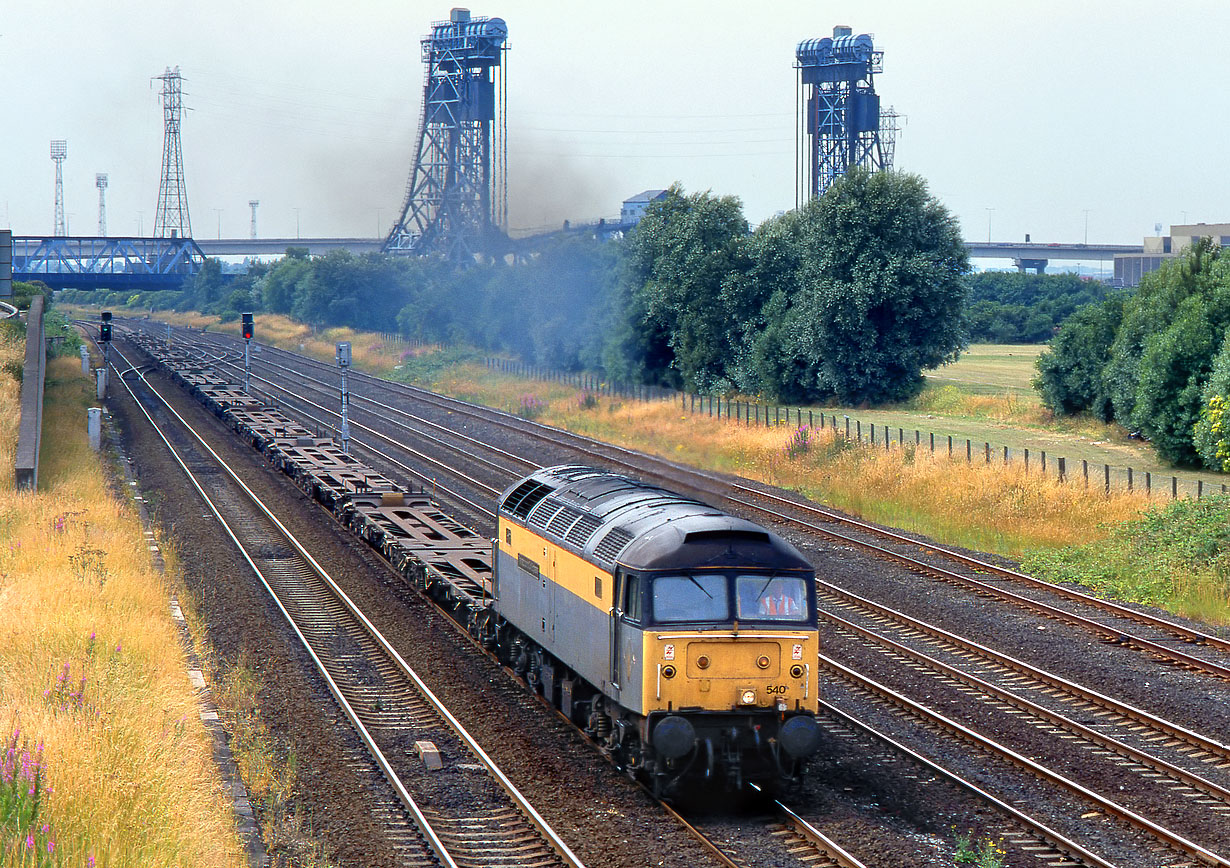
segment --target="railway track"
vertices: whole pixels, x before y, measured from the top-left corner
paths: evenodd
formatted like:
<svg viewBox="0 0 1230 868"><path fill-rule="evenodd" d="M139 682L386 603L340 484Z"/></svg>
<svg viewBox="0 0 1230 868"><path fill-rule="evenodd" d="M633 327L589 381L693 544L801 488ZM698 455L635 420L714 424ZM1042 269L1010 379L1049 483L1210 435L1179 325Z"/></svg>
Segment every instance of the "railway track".
<svg viewBox="0 0 1230 868"><path fill-rule="evenodd" d="M1158 737L1167 743L1164 747L1171 748L1182 745L1177 751L1190 760L1206 763L1214 762L1219 769L1230 766L1224 745L1124 705L1080 686L1067 682L1061 687L1068 692L1066 701L1081 709L1099 707L1099 713L1116 717L1115 723L1128 728L1150 726L1149 735L1143 737L1146 742L1156 742ZM1199 793L1204 804L1211 805L1213 810L1226 810L1226 798L1230 793L1222 785L1205 780L1193 772L1169 764L1164 760L1086 728L1079 737L1137 767L1146 775L1160 773L1179 786ZM1093 801L1105 812L1147 830L1168 848L1208 864L1219 865L1229 864L1222 857L1117 804L1112 800L1083 789L1057 775L1046 776L1031 767L1031 771ZM858 635L865 641L878 643L883 647L891 647L892 653L902 659L911 659L915 663L941 672L944 678L960 680L975 690L991 696L998 702L1010 704L1020 709L1022 703L1008 690L984 683L932 658L928 658L829 613L825 613L842 631ZM964 655L972 654L975 648L985 654L991 665L1016 673L1014 677L1023 678L1033 683L1031 689L1051 690L1058 689L1056 677L1019 663L946 633L943 640ZM1022 832L1010 832L1005 835L1023 849L1034 852L1054 846L1038 844L1036 839L1053 841L1055 836L1037 832L1038 823ZM906 616L881 607L874 617L881 619L894 619L909 632L928 635L934 640L944 632L912 620ZM439 445L447 442L442 437L445 427L389 405L382 405L384 414L402 415L437 430L441 436L431 435ZM1026 713L1048 725L1061 725L1061 716L1026 701ZM822 583L822 594L828 591L838 600L837 606L852 607L853 595L833 585ZM480 459L491 472L509 474L515 472L493 461ZM497 448L497 453L510 463L520 462L526 465L531 463ZM825 662L835 674L849 680L849 673L832 667L842 667L840 663L831 660ZM371 434L390 443L397 443L398 437L369 429ZM486 490L488 496L498 490L489 484L471 478L470 483ZM1083 725L1063 718L1062 723L1069 733ZM1111 864L1097 861L1091 853L1079 857L1088 864ZM1065 841L1057 848L1057 852L1072 852L1072 843ZM477 449L481 441L461 435ZM870 690L868 683L858 683L858 689L866 693ZM318 412L328 413L324 405L315 404ZM977 733L962 733L962 737L969 739ZM294 397L303 401L301 389ZM393 457L385 455L386 460L397 462ZM269 383L271 389L277 390L276 384ZM911 710L911 714L919 714L918 710ZM1019 689L1019 682L1012 689ZM846 864L839 861L832 864ZM448 448L459 449L454 445Z"/></svg>
<svg viewBox="0 0 1230 868"><path fill-rule="evenodd" d="M774 802L775 817L761 824L743 827L745 832L775 852L767 857L758 846L749 846L746 835L741 842L742 858L732 859L730 848L681 816L667 803L659 802L664 811L671 815L723 865L755 866L799 864L805 866L841 866L845 868L864 868L863 864L780 802ZM245 547L263 552L259 555L245 555L252 564L271 559L277 563L258 574L292 603L288 607L278 606L284 612L306 608L295 585L313 577L306 564L291 565L292 579L285 579L287 552L269 541L268 528L259 528L253 533L251 516L232 522L239 540L257 537ZM440 817L437 812L423 811L442 843L451 849L469 847L476 841L490 841L492 831L483 825L483 819ZM384 718L382 729L397 729L398 709L390 704L386 672L384 681L362 684L350 701L360 719L364 716L361 709L373 709ZM302 626L313 620L311 616L298 618L304 635L326 634L334 637L338 613L345 617L333 596L312 588L307 595L317 603L321 597L327 600L316 624ZM557 864L524 845L514 858L506 859L494 847L478 861L456 858L456 864L491 865L540 865ZM433 711L415 697L398 695L392 701L413 706L416 726L430 725ZM227 507L236 507L235 498L215 498L215 505L210 505L215 517L224 522L222 499ZM510 826L511 812L484 818L498 827ZM197 455L195 447L188 447L193 452L192 463L211 471L215 465ZM379 818L404 833L404 823L398 818L390 818L387 811ZM472 643L472 637L456 623L457 634ZM434 864L415 857L404 864ZM335 637L326 643L335 648L339 643ZM529 840L527 835L519 835L513 842ZM370 720L365 721L369 731L376 728ZM142 376L142 385L152 389ZM129 363L128 374L135 368ZM342 646L352 645L343 639ZM198 436L198 445L205 445Z"/></svg>
<svg viewBox="0 0 1230 868"><path fill-rule="evenodd" d="M1159 853L1157 847L1139 848L1136 864L1175 865L1175 857L1221 868L1230 868L1230 859L1103 794L1088 787L1057 771L982 734L976 730L852 669L825 655L821 655L821 665L830 675L872 703L891 707L894 713L911 718L914 723L931 732L964 742L995 762L1013 766L1059 790L1069 793L1083 809L1082 817L1111 817L1151 837L1171 854Z"/></svg>
<svg viewBox="0 0 1230 868"><path fill-rule="evenodd" d="M1147 612L1058 585L939 546L931 545L883 528L731 478L678 465L664 459L565 432L508 414L364 374L351 374L351 406L382 418L383 425L392 426L395 415L407 419L399 429L457 452L511 478L539 465L467 434L356 390L358 384L396 399L417 401L458 416L497 426L580 455L587 461L598 459L633 473L653 475L670 485L703 490L760 517L861 550L910 570L1087 630L1106 641L1130 646L1173 664L1230 681L1230 640ZM336 394L336 385L267 358L262 362L323 396ZM329 376L337 372L324 363L268 347L264 354L288 360ZM262 377L274 397L292 404L305 400L301 393ZM317 423L327 424L331 408L313 403ZM474 453L481 449L495 455L510 468ZM1203 649L1201 654L1175 646L1179 645ZM943 560L961 569L943 567L935 560ZM371 430L378 437L397 438ZM851 532L835 531L833 524Z"/></svg>
<svg viewBox="0 0 1230 868"><path fill-rule="evenodd" d="M387 838L394 843L400 863L408 866L549 865L582 867L582 863L446 707L288 529L122 354L117 353L117 376L260 581L299 640L345 716L396 796L402 810L383 816ZM155 414L174 417L176 425L157 421Z"/></svg>

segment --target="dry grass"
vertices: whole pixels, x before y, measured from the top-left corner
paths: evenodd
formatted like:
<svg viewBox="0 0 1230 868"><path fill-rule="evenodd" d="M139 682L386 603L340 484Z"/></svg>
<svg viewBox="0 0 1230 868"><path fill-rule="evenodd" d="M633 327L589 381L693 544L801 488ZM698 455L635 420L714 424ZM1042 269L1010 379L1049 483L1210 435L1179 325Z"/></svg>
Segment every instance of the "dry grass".
<svg viewBox="0 0 1230 868"><path fill-rule="evenodd" d="M165 581L152 569L138 516L110 493L100 464L85 440L85 410L91 394L76 359L58 359L49 365L39 492L12 492L12 463L18 413L12 379L0 372L0 643L0 718L6 742L18 726L32 751L42 742L46 785L33 838L41 853L54 840L54 856L66 865L157 866L241 866L243 862L230 808L222 791L168 607ZM28 865L31 856L7 828L0 830L0 866ZM3 359L20 358L20 347L1 345Z"/></svg>
<svg viewBox="0 0 1230 868"><path fill-rule="evenodd" d="M806 451L796 447L792 458L786 446L796 432L791 428L749 428L685 414L671 404L600 401L595 409L581 409L576 396L551 399L542 421L698 466L714 468L804 493L813 499L878 522L923 533L947 543L1018 557L1033 549L1073 545L1105 537L1107 526L1133 517L1148 504L1140 493L1091 496L1076 482L1060 483L1036 472L1027 475L1021 464L969 463L919 449L857 447L834 435L831 429L809 431Z"/></svg>

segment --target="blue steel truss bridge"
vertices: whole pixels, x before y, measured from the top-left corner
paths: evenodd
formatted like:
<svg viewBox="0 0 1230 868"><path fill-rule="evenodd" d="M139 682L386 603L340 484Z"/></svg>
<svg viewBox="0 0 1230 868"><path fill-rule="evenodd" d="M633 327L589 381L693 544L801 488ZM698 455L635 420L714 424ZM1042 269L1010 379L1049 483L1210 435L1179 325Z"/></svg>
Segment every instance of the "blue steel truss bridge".
<svg viewBox="0 0 1230 868"><path fill-rule="evenodd" d="M71 288L86 289L178 289L204 265L205 255L192 238L96 237L49 237L13 237L13 279L24 281L40 280L55 289Z"/></svg>

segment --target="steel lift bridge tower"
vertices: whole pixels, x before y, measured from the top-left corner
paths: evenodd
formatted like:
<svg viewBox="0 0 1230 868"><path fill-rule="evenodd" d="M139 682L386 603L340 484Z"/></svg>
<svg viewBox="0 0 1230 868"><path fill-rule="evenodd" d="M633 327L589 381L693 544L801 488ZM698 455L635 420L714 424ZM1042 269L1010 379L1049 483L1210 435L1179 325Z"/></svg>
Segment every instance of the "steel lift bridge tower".
<svg viewBox="0 0 1230 868"><path fill-rule="evenodd" d="M503 233L507 220L506 139L506 85L503 70L507 36L506 23L500 18L471 17L467 9L453 9L449 21L433 23L431 33L420 41L426 71L418 147L401 213L384 242L384 251L419 255L439 254L455 261L469 261Z"/></svg>
<svg viewBox="0 0 1230 868"><path fill-rule="evenodd" d="M880 98L874 88L874 75L882 71L883 51L875 49L872 37L866 34L854 35L849 27L837 26L832 38L809 39L799 43L796 54L799 88L799 144L797 173L799 205L824 193L834 180L852 167L863 167L875 171L892 168L899 115L891 109L881 111Z"/></svg>

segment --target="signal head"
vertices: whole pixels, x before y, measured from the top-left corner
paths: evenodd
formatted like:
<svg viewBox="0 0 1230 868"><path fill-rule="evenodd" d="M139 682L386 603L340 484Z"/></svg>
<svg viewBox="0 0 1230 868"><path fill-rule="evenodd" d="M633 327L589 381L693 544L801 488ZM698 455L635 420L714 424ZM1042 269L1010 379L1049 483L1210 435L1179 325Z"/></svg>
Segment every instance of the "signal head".
<svg viewBox="0 0 1230 868"><path fill-rule="evenodd" d="M241 313L242 327L242 337L246 340L252 339L254 335L254 327L253 314L250 312Z"/></svg>

